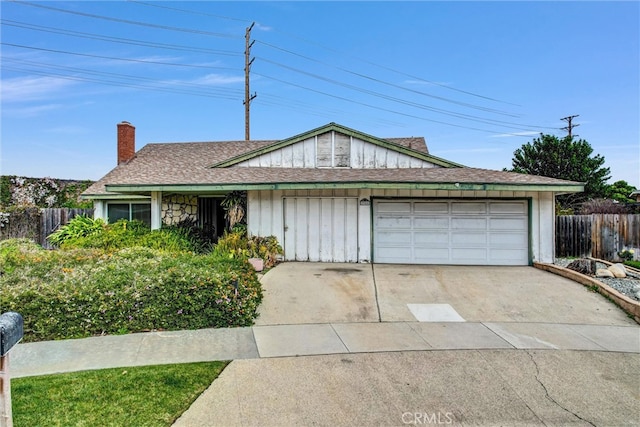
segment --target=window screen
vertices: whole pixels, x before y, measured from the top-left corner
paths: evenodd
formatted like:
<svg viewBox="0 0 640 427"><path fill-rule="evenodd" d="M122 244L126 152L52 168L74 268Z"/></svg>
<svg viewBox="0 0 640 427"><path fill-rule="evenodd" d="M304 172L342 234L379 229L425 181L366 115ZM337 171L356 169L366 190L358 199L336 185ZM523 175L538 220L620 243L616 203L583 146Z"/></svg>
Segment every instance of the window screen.
<svg viewBox="0 0 640 427"><path fill-rule="evenodd" d="M130 220L130 204L113 204L109 203L108 206L108 220L111 224L121 219Z"/></svg>

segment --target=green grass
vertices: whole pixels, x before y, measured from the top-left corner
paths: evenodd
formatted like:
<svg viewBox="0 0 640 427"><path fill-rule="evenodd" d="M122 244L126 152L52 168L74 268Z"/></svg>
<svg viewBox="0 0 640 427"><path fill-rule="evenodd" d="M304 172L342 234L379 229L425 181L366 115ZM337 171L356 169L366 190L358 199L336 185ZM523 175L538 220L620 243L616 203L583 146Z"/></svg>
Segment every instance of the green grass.
<svg viewBox="0 0 640 427"><path fill-rule="evenodd" d="M217 377L229 362L207 362L186 364L121 368L12 379L12 402L14 425L18 427L47 426L170 426Z"/></svg>
<svg viewBox="0 0 640 427"><path fill-rule="evenodd" d="M640 261L628 260L630 261L625 261L624 264L635 268L638 269L640 269Z"/></svg>

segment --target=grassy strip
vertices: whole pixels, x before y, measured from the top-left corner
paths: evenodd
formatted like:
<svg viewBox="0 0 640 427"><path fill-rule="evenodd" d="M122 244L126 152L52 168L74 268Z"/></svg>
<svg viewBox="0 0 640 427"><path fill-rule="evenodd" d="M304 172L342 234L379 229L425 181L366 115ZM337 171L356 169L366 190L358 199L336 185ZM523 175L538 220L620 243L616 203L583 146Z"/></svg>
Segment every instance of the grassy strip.
<svg viewBox="0 0 640 427"><path fill-rule="evenodd" d="M12 379L12 401L14 424L21 427L41 426L170 426L217 377L229 362L207 362L201 363L121 368L34 377Z"/></svg>

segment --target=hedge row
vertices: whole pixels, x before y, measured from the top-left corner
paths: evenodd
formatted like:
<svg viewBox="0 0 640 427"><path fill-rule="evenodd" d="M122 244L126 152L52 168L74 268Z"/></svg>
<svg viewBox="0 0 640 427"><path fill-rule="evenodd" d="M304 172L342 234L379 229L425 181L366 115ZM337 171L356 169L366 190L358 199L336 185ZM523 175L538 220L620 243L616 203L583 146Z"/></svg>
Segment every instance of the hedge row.
<svg viewBox="0 0 640 427"><path fill-rule="evenodd" d="M98 249L79 249L47 251L26 240L7 240L0 243L0 312L15 311L23 315L25 322L25 341L75 338L106 334L116 334L156 330L196 329L214 327L247 326L252 324L262 297L262 290L254 270L246 261L215 256L165 252L155 249L138 247L121 249L109 252Z"/></svg>

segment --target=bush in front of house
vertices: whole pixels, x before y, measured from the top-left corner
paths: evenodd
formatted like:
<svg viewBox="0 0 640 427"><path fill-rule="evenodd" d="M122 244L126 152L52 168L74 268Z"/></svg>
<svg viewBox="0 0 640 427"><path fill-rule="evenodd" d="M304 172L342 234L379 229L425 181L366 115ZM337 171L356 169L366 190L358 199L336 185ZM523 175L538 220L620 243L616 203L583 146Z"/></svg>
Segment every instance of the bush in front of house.
<svg viewBox="0 0 640 427"><path fill-rule="evenodd" d="M255 258L259 258L264 259L264 268L271 268L276 264L278 255L283 254L283 250L274 236L263 237L257 236L248 237L244 230L227 232L219 239L212 253L221 257L242 259Z"/></svg>
<svg viewBox="0 0 640 427"><path fill-rule="evenodd" d="M176 226L164 227L159 230L152 230L144 223L140 221L120 220L109 225L100 219L94 219L83 216L78 216L49 236L48 240L54 245L64 249L79 248L93 248L111 251L124 248L137 247L144 247L174 252L186 252L205 253L209 251L208 243L201 240L194 225L186 226Z"/></svg>
<svg viewBox="0 0 640 427"><path fill-rule="evenodd" d="M78 248L47 251L26 240L8 240L0 242L0 312L13 311L19 312L25 320L25 342L157 330L197 329L215 327L249 326L257 316L257 310L262 298L262 289L252 268L245 260L212 255L197 255L192 253L163 251L151 248L137 247L109 250L90 248Z"/></svg>

